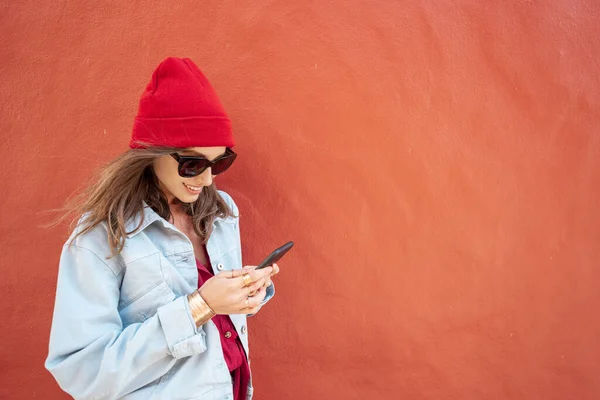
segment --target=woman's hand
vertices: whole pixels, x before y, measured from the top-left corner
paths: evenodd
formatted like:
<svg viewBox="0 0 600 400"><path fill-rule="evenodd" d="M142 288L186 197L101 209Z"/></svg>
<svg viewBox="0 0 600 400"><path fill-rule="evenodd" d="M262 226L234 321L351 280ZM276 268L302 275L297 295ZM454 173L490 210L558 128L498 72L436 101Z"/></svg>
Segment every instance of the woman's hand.
<svg viewBox="0 0 600 400"><path fill-rule="evenodd" d="M275 263L271 266L272 270L272 271L266 279L264 284L262 287L265 289L271 285L272 283L271 277L279 273L280 270L278 265ZM255 266L246 266L245 265L244 270L248 271L252 271L257 267ZM250 296L254 296L255 294L256 293L252 292L251 291Z"/></svg>
<svg viewBox="0 0 600 400"><path fill-rule="evenodd" d="M265 282L265 288L271 285L272 283L271 277L279 273L280 270L278 265L275 262L272 266L272 271L266 279Z"/></svg>
<svg viewBox="0 0 600 400"><path fill-rule="evenodd" d="M259 308L262 301L266 295L265 284L273 272L273 268L269 267L259 270L254 267L221 272L209 279L198 289L200 294L209 307L217 314L251 314ZM249 274L251 284L247 286L243 275ZM249 298L251 292L256 292L253 296Z"/></svg>

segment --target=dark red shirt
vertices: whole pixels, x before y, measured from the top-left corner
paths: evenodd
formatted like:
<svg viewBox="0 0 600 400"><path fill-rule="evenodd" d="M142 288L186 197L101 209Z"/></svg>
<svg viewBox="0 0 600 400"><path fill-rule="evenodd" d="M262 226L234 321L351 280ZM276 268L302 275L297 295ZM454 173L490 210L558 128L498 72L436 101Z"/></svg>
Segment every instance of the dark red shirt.
<svg viewBox="0 0 600 400"><path fill-rule="evenodd" d="M233 386L234 400L246 400L247 387L250 377L250 371L245 352L243 346L233 323L228 315L217 315L212 318L219 332L225 360L230 371L233 381ZM196 260L198 271L198 286L199 288L209 279L214 276L212 269L204 265L198 260ZM209 259L206 249L204 249L207 261ZM210 260L208 264L210 267Z"/></svg>

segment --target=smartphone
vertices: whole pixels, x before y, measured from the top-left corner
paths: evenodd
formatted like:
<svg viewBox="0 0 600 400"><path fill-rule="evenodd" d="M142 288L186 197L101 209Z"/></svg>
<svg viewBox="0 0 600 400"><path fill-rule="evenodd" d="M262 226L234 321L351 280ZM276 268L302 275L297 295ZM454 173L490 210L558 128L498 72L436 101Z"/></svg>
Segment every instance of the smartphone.
<svg viewBox="0 0 600 400"><path fill-rule="evenodd" d="M294 243L291 241L276 249L259 264L256 269L261 269L270 266L278 261L293 247Z"/></svg>

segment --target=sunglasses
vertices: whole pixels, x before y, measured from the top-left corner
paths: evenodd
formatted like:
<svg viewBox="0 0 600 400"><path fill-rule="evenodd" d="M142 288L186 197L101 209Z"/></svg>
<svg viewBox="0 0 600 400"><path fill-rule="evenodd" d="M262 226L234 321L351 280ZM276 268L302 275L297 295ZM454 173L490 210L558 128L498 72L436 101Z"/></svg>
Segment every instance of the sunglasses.
<svg viewBox="0 0 600 400"><path fill-rule="evenodd" d="M209 166L213 175L217 175L223 172L229 168L238 155L229 148L226 148L226 152L212 161L200 156L182 156L176 153L170 155L179 163L178 168L178 172L181 177L185 177L187 178L196 176L202 174Z"/></svg>

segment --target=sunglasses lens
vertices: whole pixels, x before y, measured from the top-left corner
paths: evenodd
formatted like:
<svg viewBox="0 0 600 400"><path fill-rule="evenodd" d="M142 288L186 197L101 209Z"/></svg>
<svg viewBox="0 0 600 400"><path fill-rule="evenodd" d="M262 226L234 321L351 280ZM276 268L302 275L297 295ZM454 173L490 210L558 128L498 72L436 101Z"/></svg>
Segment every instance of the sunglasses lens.
<svg viewBox="0 0 600 400"><path fill-rule="evenodd" d="M236 154L232 154L228 156L220 159L214 164L213 165L211 169L213 175L217 175L223 172L229 168L232 164L236 158Z"/></svg>
<svg viewBox="0 0 600 400"><path fill-rule="evenodd" d="M185 177L192 177L196 176L200 174L207 168L208 164L207 160L189 160L184 162L180 165L179 172L180 176Z"/></svg>

